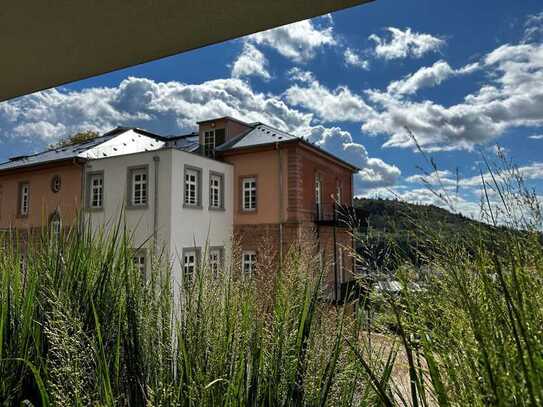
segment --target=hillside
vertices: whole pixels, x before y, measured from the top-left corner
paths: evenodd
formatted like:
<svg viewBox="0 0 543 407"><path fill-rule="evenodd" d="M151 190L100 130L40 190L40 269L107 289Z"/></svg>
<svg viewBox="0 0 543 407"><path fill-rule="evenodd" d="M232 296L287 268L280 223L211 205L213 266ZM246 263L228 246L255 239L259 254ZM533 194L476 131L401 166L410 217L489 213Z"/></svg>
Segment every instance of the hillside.
<svg viewBox="0 0 543 407"><path fill-rule="evenodd" d="M385 268L389 270L393 269L399 264L409 261L419 265L426 263L440 250L440 245L436 242L443 242L461 244L469 251L474 239L487 241L497 234L502 233L500 229L432 205L418 205L397 200L377 199L354 199L354 205L359 223L358 228L358 239L357 250L366 263L366 267L373 269Z"/></svg>

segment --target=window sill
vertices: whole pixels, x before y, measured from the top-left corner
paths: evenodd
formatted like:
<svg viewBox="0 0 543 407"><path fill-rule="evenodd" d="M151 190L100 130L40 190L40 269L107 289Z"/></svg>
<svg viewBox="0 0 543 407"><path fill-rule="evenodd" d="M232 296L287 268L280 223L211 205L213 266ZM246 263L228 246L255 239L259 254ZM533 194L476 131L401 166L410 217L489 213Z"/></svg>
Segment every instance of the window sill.
<svg viewBox="0 0 543 407"><path fill-rule="evenodd" d="M208 209L211 211L217 211L222 212L220 211L225 211L225 207L214 207L210 206Z"/></svg>
<svg viewBox="0 0 543 407"><path fill-rule="evenodd" d="M144 204L146 205L127 205L125 209L128 210L136 210L147 209L149 208L148 204Z"/></svg>
<svg viewBox="0 0 543 407"><path fill-rule="evenodd" d="M186 209L200 209L200 210L204 208L200 205L195 205L183 204L183 208Z"/></svg>

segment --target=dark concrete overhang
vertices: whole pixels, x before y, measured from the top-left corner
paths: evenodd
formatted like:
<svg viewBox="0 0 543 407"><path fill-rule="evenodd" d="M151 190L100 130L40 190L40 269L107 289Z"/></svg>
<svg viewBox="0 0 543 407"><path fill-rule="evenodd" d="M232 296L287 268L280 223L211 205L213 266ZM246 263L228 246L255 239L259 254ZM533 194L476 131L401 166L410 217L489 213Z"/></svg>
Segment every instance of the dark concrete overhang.
<svg viewBox="0 0 543 407"><path fill-rule="evenodd" d="M6 0L0 8L0 101L138 64L304 19L364 3L372 0L133 0L57 0L53 1L35 0Z"/></svg>

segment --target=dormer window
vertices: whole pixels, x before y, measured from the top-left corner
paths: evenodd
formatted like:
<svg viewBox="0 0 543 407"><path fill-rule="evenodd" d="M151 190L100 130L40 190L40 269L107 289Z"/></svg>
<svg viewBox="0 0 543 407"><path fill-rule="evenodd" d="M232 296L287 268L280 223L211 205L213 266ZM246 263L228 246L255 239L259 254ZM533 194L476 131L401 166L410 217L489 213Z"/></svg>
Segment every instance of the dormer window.
<svg viewBox="0 0 543 407"><path fill-rule="evenodd" d="M208 157L213 158L215 155L215 148L220 145L224 143L225 139L225 129L212 129L204 132L203 139L203 154Z"/></svg>

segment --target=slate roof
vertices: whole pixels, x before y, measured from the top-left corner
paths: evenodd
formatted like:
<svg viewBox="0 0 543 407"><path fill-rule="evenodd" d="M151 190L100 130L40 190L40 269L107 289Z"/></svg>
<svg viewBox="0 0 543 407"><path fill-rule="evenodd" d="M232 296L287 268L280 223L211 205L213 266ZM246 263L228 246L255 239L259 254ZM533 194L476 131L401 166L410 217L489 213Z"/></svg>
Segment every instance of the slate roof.
<svg viewBox="0 0 543 407"><path fill-rule="evenodd" d="M164 146L166 138L144 130L135 128L118 127L94 139L80 143L48 150L30 155L13 157L8 161L0 164L0 171L5 170L25 167L77 158L84 159L101 158L131 153L135 150L156 149ZM126 143L106 143L129 131L134 132L135 136ZM143 141L138 147L138 136L141 136ZM157 140L155 143L149 142L149 138Z"/></svg>
<svg viewBox="0 0 543 407"><path fill-rule="evenodd" d="M302 139L285 132L262 123L251 124L253 128L243 133L237 137L227 142L216 148L217 151L225 151L233 149L263 145L279 142L283 142L297 140L302 140Z"/></svg>
<svg viewBox="0 0 543 407"><path fill-rule="evenodd" d="M252 128L229 141L217 147L216 151L221 152L267 145L279 143L298 141L322 153L354 170L358 171L359 168L312 143L309 142L302 137L298 137L262 123L252 123L247 125L252 127Z"/></svg>

